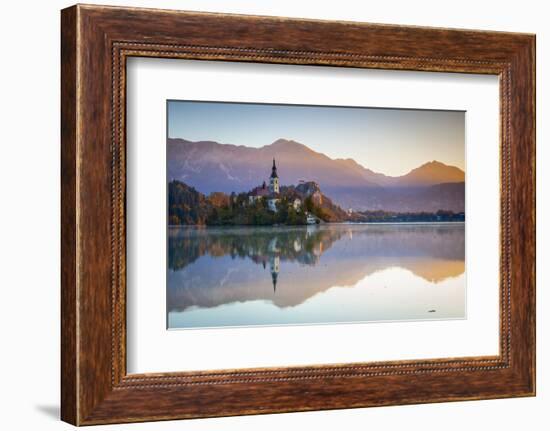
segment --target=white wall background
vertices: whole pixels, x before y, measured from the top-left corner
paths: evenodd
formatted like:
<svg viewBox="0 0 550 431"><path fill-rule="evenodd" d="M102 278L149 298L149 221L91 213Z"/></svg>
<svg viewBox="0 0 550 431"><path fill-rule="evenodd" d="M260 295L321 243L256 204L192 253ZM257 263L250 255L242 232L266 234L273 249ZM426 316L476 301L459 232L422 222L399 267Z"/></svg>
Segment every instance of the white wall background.
<svg viewBox="0 0 550 431"><path fill-rule="evenodd" d="M40 1L3 2L0 17L2 60L0 70L0 203L0 285L2 297L0 308L2 352L0 356L0 427L4 429L69 429L70 425L59 422L59 231L59 90L59 10L72 3L60 0ZM550 216L550 195L544 187L550 185L550 172L542 169L550 160L550 151L547 144L550 127L545 119L550 118L549 65L550 39L549 15L542 0L496 1L463 0L458 2L424 1L406 1L363 2L350 0L323 2L307 0L206 0L156 1L150 0L110 1L104 0L100 3L150 7L387 23L527 32L537 33L537 58L538 222L538 397L531 398L272 415L100 427L95 429L194 430L212 430L353 429L465 430L487 427L500 430L547 429L550 422L549 322L550 296L543 290L549 282L550 273L544 265L550 258L550 229L547 221Z"/></svg>

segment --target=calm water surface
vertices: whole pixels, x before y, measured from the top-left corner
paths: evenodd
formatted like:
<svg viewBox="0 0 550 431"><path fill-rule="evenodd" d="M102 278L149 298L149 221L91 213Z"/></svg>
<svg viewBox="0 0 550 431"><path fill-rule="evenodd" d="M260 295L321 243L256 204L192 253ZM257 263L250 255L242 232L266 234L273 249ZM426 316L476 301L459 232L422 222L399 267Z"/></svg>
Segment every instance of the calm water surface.
<svg viewBox="0 0 550 431"><path fill-rule="evenodd" d="M173 329L207 327L336 323L347 322L452 319L465 318L464 224L398 224L392 225L370 224L326 224L320 226L278 227L232 227L224 228L170 227L167 282L168 327Z"/></svg>

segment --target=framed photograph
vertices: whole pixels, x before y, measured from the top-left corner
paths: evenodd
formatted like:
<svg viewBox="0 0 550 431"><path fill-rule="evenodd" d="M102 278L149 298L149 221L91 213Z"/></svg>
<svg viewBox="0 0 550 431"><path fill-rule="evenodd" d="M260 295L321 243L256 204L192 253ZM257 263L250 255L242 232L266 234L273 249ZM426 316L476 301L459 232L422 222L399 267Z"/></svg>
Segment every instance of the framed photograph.
<svg viewBox="0 0 550 431"><path fill-rule="evenodd" d="M327 324L363 322L466 319L465 241L465 112L376 108L288 105L168 100L167 111L168 268L167 277L167 328L172 329ZM290 136L299 136L301 141L273 137L285 131ZM433 158L453 160L449 166ZM239 146L219 142L240 142Z"/></svg>
<svg viewBox="0 0 550 431"><path fill-rule="evenodd" d="M529 396L535 395L535 35L81 5L62 10L62 347L62 419L76 425L97 424Z"/></svg>

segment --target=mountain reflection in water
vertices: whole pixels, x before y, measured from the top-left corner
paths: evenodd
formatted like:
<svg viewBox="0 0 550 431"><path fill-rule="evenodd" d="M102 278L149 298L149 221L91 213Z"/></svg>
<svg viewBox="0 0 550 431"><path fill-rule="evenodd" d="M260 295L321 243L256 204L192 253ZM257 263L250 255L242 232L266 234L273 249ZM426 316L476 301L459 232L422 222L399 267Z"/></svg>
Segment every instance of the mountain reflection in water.
<svg viewBox="0 0 550 431"><path fill-rule="evenodd" d="M321 226L295 227L234 227L222 228L170 227L167 282L168 327L173 328L300 324L393 320L463 318L465 314L464 224L396 224L392 225L326 224Z"/></svg>

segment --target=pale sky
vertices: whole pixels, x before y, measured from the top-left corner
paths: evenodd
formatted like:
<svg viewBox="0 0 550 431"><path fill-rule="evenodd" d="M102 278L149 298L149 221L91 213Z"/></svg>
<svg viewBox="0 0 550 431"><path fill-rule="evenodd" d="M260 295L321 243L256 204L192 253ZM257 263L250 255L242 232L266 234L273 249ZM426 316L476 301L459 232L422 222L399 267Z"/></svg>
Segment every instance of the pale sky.
<svg viewBox="0 0 550 431"><path fill-rule="evenodd" d="M270 144L279 138L292 139L332 158L351 158L365 167L392 176L402 175L429 161L436 160L465 170L465 113L461 111L440 111L313 106L184 101L167 101L168 137L186 139L192 141L215 141L219 143L260 147Z"/></svg>

